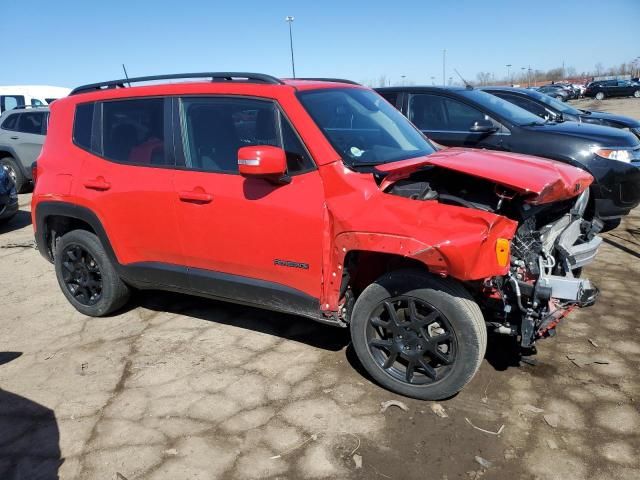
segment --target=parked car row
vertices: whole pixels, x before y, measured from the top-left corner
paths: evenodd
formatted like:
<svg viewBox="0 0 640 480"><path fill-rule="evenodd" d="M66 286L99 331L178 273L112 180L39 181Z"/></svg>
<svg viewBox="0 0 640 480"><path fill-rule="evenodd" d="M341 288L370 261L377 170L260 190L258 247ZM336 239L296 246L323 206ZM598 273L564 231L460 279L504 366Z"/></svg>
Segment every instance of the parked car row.
<svg viewBox="0 0 640 480"><path fill-rule="evenodd" d="M632 96L636 98L640 98L640 83L629 80L605 80L592 82L587 85L584 95L586 97L591 97L600 100L610 97L628 97Z"/></svg>
<svg viewBox="0 0 640 480"><path fill-rule="evenodd" d="M483 90L506 100L547 120L557 122L568 121L588 123L601 125L628 130L640 138L640 121L629 117L603 112L598 112L575 108L569 104L563 103L552 97L539 92L527 89L504 87L487 87Z"/></svg>
<svg viewBox="0 0 640 480"><path fill-rule="evenodd" d="M628 131L583 123L547 121L493 94L470 88L409 87L380 89L380 94L350 81L318 79L283 80L262 74L223 72L114 80L80 87L51 106L47 137L35 167L32 217L38 250L53 264L62 293L77 310L89 316L105 316L126 304L132 288L172 290L291 313L350 330L355 352L367 372L380 384L397 393L423 399L443 399L457 392L474 376L485 353L488 333L511 336L527 352L532 353L536 341L554 334L557 323L575 307L588 307L596 301L599 289L579 273L597 255L603 221L615 220L638 204L640 141ZM203 78L207 81L174 83L169 80ZM156 85L137 86L152 79Z"/></svg>
<svg viewBox="0 0 640 480"><path fill-rule="evenodd" d="M493 91L489 88L485 91L467 87L410 87L383 87L376 90L404 114L429 138L445 146L479 148L535 155L574 165L588 171L595 179L590 188L591 192L587 213L588 217L603 220L605 231L614 228L620 223L620 219L640 203L640 141L637 136L637 123L633 124L636 135L624 130L586 123L551 121L545 120L523 108L522 97L516 97L512 92L536 93L526 89L504 90L498 95L492 95Z"/></svg>

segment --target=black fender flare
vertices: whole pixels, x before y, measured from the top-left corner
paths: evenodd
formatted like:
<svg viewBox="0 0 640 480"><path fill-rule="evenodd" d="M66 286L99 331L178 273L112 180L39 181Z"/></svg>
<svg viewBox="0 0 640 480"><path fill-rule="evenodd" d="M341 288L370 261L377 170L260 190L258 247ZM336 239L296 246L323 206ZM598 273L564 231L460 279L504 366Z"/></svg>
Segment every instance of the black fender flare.
<svg viewBox="0 0 640 480"><path fill-rule="evenodd" d="M50 262L53 261L49 247L49 240L47 237L47 220L52 216L58 216L67 217L83 221L90 226L102 244L107 254L116 268L120 265L102 223L96 214L89 208L62 201L42 201L36 204L35 213L35 238L37 247L42 256Z"/></svg>

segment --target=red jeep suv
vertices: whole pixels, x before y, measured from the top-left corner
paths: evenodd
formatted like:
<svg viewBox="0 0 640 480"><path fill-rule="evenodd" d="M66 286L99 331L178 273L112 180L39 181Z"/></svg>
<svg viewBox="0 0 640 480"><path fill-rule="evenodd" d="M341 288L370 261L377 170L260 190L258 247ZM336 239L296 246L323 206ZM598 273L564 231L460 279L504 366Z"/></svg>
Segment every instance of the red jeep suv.
<svg viewBox="0 0 640 480"><path fill-rule="evenodd" d="M54 266L62 292L76 309L89 316L105 316L124 306L132 289L160 289L183 292L291 313L350 330L354 348L365 369L385 388L415 398L440 399L456 393L474 376L485 353L488 332L512 336L523 348L531 350L536 340L554 333L555 326L573 307L593 304L598 290L578 272L594 258L601 241L597 226L582 220L592 176L576 167L547 160L501 152L442 148L430 142L405 117L374 91L348 81L320 79L282 80L263 74L225 72L159 76L112 81L80 87L52 105L48 136L36 166L32 213L38 249ZM200 81L165 82L174 79L196 79Z"/></svg>

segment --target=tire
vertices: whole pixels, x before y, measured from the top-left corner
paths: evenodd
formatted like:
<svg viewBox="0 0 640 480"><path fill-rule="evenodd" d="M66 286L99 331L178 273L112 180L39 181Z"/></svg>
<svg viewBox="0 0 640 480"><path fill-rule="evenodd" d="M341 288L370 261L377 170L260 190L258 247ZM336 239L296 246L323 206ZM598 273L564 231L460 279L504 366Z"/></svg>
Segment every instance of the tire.
<svg viewBox="0 0 640 480"><path fill-rule="evenodd" d="M485 354L487 342L487 332L483 316L479 307L462 285L453 280L439 278L418 270L398 270L384 275L366 288L358 298L353 309L350 327L352 342L357 356L365 370L383 387L401 395L424 400L438 400L448 398L460 391L475 375ZM395 318L402 321L394 323L388 307L396 310ZM407 374L413 364L412 375ZM391 328L396 330L388 336ZM411 320L406 320L406 313Z"/></svg>
<svg viewBox="0 0 640 480"><path fill-rule="evenodd" d="M563 96L559 95L555 97L557 98L556 99L561 102L564 102L564 100Z"/></svg>
<svg viewBox="0 0 640 480"><path fill-rule="evenodd" d="M634 97L636 98L640 98L640 90L635 90L633 94Z"/></svg>
<svg viewBox="0 0 640 480"><path fill-rule="evenodd" d="M599 100L603 100L605 97L605 96L604 92L599 92L595 94L595 99Z"/></svg>
<svg viewBox="0 0 640 480"><path fill-rule="evenodd" d="M13 157L5 157L0 160L0 166L6 170L9 175L14 181L16 188L17 193L23 193L28 185L29 181L23 174L21 169L16 161Z"/></svg>
<svg viewBox="0 0 640 480"><path fill-rule="evenodd" d="M618 219L603 220L603 227L600 233L604 233L615 229L620 225L622 220L621 218L616 218Z"/></svg>
<svg viewBox="0 0 640 480"><path fill-rule="evenodd" d="M97 236L90 232L83 230L74 230L60 237L56 245L55 252L55 270L59 285L67 299L78 311L88 316L97 317L108 315L124 306L130 297L130 288L120 279Z"/></svg>

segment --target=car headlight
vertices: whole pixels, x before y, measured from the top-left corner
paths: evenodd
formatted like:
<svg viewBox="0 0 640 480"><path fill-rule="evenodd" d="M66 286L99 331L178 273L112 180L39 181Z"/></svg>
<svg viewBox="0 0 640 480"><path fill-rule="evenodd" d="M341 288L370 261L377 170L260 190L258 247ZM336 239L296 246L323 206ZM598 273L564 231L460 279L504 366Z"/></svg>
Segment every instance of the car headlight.
<svg viewBox="0 0 640 480"><path fill-rule="evenodd" d="M627 163L634 161L640 160L640 148L632 149L615 149L617 148L609 149L605 148L601 148L594 151L595 154L602 158L621 161Z"/></svg>

